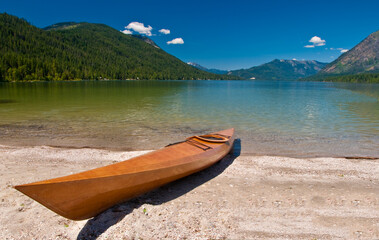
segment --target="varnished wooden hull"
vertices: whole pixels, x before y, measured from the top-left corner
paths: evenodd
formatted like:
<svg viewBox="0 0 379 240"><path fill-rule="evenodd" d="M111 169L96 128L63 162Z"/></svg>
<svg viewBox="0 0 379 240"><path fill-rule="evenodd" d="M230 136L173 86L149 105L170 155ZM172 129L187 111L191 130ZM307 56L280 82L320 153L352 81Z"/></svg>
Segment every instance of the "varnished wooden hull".
<svg viewBox="0 0 379 240"><path fill-rule="evenodd" d="M199 146L185 142L166 147L162 149L115 164L63 177L17 186L15 188L60 215L73 220L81 220L93 217L110 207L116 204L127 200L158 187L206 168L223 158L231 150L234 140L234 129L229 129L216 133L223 135L228 136L228 140L223 143L218 143L208 142L197 139ZM211 147L206 150L203 149L204 145Z"/></svg>

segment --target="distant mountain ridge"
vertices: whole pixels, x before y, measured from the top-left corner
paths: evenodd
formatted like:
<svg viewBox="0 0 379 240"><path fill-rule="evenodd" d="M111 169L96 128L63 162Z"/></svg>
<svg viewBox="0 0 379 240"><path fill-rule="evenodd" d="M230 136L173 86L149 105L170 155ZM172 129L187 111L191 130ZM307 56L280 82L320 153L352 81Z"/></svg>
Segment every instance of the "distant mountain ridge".
<svg viewBox="0 0 379 240"><path fill-rule="evenodd" d="M301 78L313 75L320 71L328 63L324 63L313 60L301 60L303 61L295 60L282 60L276 59L268 63L246 69L234 70L229 72L229 74L241 77L245 79L270 80L297 80Z"/></svg>
<svg viewBox="0 0 379 240"><path fill-rule="evenodd" d="M192 62L187 62L187 64L192 66L198 69L212 73L219 74L228 74L229 71L225 70L215 69L209 69L203 66L202 66L199 64Z"/></svg>
<svg viewBox="0 0 379 240"><path fill-rule="evenodd" d="M343 75L363 73L379 73L379 30L370 35L350 50L342 55L334 61L329 64L323 69L319 73L318 75L323 75L327 76L336 75Z"/></svg>
<svg viewBox="0 0 379 240"><path fill-rule="evenodd" d="M186 79L231 79L236 77L209 73L192 67L157 47L154 42L142 37L127 35L104 24L81 23L69 22L54 24L43 29L30 25L27 21L5 13L0 15L0 81L59 80L90 79L173 79L177 80Z"/></svg>

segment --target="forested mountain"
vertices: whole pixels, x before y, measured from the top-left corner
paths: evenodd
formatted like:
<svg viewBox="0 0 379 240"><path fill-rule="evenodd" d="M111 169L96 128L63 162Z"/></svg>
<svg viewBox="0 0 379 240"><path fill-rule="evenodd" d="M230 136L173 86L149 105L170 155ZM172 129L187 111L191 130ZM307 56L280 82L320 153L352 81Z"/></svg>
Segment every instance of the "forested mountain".
<svg viewBox="0 0 379 240"><path fill-rule="evenodd" d="M352 49L342 55L334 61L327 65L317 74L304 79L310 81L331 81L342 82L365 83L379 83L379 31L378 31L371 34Z"/></svg>
<svg viewBox="0 0 379 240"><path fill-rule="evenodd" d="M193 68L175 57L163 51L143 37L135 37L121 33L121 32L103 24L79 23L70 22L57 24L41 29L31 25L25 20L4 13L0 15L0 81L37 80L60 80L83 79L231 79L231 76L213 74Z"/></svg>
<svg viewBox="0 0 379 240"><path fill-rule="evenodd" d="M312 60L297 61L299 60L282 60L276 59L268 63L267 63L247 69L234 70L229 72L231 75L235 75L241 77L245 79L270 80L295 80L315 74L323 68L327 64Z"/></svg>
<svg viewBox="0 0 379 240"><path fill-rule="evenodd" d="M342 75L364 73L379 73L379 31L378 31L371 34L361 42L352 49L347 52L343 54L337 59L329 64L323 69L319 73L319 75Z"/></svg>

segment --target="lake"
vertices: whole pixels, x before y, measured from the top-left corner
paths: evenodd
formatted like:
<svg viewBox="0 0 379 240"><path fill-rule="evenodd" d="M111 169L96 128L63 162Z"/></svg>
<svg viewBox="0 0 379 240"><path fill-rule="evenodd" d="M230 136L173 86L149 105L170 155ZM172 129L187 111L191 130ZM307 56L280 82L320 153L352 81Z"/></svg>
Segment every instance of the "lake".
<svg viewBox="0 0 379 240"><path fill-rule="evenodd" d="M241 142L242 154L297 156L302 157L325 156L379 156L379 84L355 84L310 82L266 81L140 81L87 81L51 82L0 83L0 144L9 145L43 145L69 147L90 147L127 150L156 149L189 136L234 127Z"/></svg>

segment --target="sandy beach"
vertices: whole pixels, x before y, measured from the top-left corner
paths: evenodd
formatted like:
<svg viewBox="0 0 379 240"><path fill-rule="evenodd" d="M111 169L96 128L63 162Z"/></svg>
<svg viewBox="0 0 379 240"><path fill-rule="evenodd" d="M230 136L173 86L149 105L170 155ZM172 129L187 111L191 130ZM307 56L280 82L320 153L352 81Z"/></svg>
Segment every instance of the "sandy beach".
<svg viewBox="0 0 379 240"><path fill-rule="evenodd" d="M238 149L218 163L208 169L165 186L125 203L113 207L93 219L82 221L70 221L56 214L12 188L16 185L66 175L118 162L148 152L144 151L129 152L87 148L57 148L45 146L24 147L0 145L0 239L379 239L379 160L334 158L296 158L269 156L240 155Z"/></svg>

